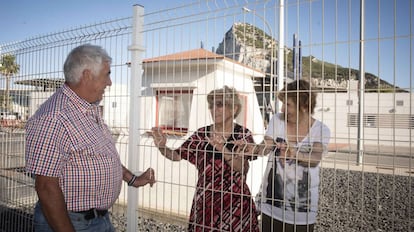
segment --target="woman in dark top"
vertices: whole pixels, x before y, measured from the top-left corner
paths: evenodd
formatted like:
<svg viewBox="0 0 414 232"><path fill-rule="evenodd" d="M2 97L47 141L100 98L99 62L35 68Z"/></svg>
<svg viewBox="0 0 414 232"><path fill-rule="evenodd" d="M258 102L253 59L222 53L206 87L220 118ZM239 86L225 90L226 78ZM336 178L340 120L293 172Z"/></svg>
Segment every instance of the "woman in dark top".
<svg viewBox="0 0 414 232"><path fill-rule="evenodd" d="M239 97L235 89L224 86L224 88L211 91L207 97L209 107L214 124L200 128L193 134L177 150L172 150L166 146L166 137L159 128L153 128L154 142L164 156L170 160L177 161L184 159L195 165L198 171L198 180L189 220L189 231L259 231L256 209L248 186L245 179L249 166L249 157L242 158L233 154L238 149L233 143L238 140L244 140L248 143L254 143L251 132L246 128L234 122L234 118L241 112L241 105Z"/></svg>

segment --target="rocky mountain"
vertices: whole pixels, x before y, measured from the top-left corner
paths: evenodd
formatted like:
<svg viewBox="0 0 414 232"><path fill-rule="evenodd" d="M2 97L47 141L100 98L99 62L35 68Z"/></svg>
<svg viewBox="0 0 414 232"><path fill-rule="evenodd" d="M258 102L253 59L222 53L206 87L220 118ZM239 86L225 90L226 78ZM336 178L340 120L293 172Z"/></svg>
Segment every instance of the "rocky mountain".
<svg viewBox="0 0 414 232"><path fill-rule="evenodd" d="M264 72L269 76L272 72L276 74L278 42L262 30L248 23L235 23L225 34L223 40L219 45L216 51L217 54L222 54L237 61ZM306 56L302 58L302 78L310 80L317 86L321 88L331 88L337 91L346 90L349 80L358 80L358 70L337 65L319 60L315 57L311 56ZM366 81L365 88L367 92L377 92L379 88L381 92L390 92L395 91L400 92L405 91L392 85L376 76L370 73L366 73L365 76ZM293 78L293 50L285 46L285 68L287 69L288 77ZM272 63L274 64L272 69Z"/></svg>

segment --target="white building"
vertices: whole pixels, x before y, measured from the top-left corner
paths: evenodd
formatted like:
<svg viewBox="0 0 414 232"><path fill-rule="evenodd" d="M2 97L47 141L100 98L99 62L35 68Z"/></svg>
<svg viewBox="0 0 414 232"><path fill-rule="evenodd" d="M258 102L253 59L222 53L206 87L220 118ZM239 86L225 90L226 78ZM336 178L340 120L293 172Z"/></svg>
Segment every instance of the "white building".
<svg viewBox="0 0 414 232"><path fill-rule="evenodd" d="M172 148L178 148L186 138L199 128L213 123L208 109L207 94L214 89L221 88L225 85L235 88L241 96L243 108L241 114L236 118L236 122L249 128L255 135L255 140L260 143L264 130L264 125L253 84L253 77L264 77L263 73L220 55L201 49L188 51L144 60L143 88L141 106L141 142L139 158L139 166L143 169L151 166L155 169L158 182L152 189L143 189L141 193L149 197L141 198L140 206L185 215L189 213L197 180L198 173L194 166L187 161L172 162L163 157L153 143L152 137L145 132L156 126L162 127L169 136L167 145ZM249 173L250 185L258 188L260 182L250 176L261 176L261 165L256 168L252 167Z"/></svg>
<svg viewBox="0 0 414 232"><path fill-rule="evenodd" d="M394 93L364 93L362 105L363 121L364 131L361 142L366 145L396 146L411 147L414 140L414 116L413 112L414 94L407 92L398 92ZM328 125L331 130L331 143L344 144L357 144L358 139L359 111L360 106L358 93L356 89L351 87L358 81L351 81L350 87L347 92L335 92L337 93L327 92L318 94L317 103L314 116Z"/></svg>

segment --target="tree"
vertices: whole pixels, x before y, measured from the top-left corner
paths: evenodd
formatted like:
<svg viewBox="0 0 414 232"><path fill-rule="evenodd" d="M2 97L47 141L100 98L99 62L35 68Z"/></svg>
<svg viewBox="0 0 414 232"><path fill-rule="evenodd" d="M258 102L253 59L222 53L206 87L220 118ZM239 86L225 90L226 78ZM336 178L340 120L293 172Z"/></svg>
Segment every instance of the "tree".
<svg viewBox="0 0 414 232"><path fill-rule="evenodd" d="M16 63L16 58L14 55L10 54L6 54L1 57L0 64L0 74L4 76L6 81L6 89L5 93L4 102L3 102L5 110L10 110L10 95L9 91L10 87L10 79L19 72L20 68L20 65Z"/></svg>

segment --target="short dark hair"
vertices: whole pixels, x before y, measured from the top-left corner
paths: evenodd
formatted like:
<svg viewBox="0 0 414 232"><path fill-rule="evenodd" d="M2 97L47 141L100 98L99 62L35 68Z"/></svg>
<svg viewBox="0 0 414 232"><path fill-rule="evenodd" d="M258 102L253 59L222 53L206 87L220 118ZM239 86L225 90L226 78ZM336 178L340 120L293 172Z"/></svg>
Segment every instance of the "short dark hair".
<svg viewBox="0 0 414 232"><path fill-rule="evenodd" d="M310 114L314 114L314 109L316 105L316 100L317 94L314 90L313 92L309 82L305 80L301 79L294 81L287 84L278 94L278 99L283 102L285 102L287 98L288 99L292 99L292 100L296 105L297 103L298 108L303 108L308 109Z"/></svg>

